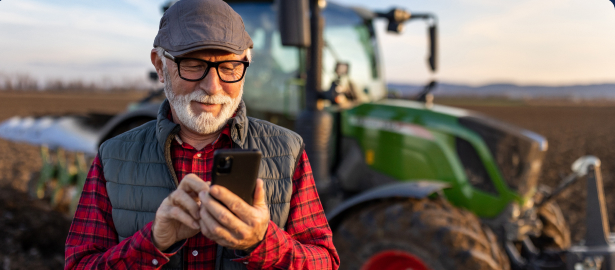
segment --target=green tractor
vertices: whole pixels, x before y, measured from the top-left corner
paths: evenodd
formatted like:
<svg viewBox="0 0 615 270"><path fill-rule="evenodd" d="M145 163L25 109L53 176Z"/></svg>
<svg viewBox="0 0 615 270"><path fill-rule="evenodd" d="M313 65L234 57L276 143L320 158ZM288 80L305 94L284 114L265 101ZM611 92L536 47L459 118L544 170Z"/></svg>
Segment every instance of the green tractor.
<svg viewBox="0 0 615 270"><path fill-rule="evenodd" d="M304 139L319 194L334 234L334 241L340 255L342 269L424 269L439 270L462 269L615 269L615 262L606 219L598 159L589 157L578 159L570 175L553 192L539 187L541 164L547 149L547 140L540 135L469 111L433 104L434 83L429 84L415 99L388 99L374 22L386 19L388 31L400 33L405 23L417 20L428 22L428 65L436 71L437 18L431 13L410 13L400 9L380 12L328 3L323 0L290 0L268 1L227 0L241 16L254 42L253 61L246 75L244 98L250 115L297 131ZM586 175L590 195L595 194L588 203L588 232L584 246L571 247L569 228L553 198L571 183ZM128 112L114 117L98 131L98 143L155 118L162 91L132 105Z"/></svg>

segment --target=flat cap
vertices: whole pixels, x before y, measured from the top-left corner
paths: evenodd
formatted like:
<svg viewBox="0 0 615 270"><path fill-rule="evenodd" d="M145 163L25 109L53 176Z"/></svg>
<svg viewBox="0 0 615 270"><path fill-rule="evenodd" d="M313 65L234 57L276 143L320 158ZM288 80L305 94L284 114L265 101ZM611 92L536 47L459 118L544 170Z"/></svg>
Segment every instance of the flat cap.
<svg viewBox="0 0 615 270"><path fill-rule="evenodd" d="M228 51L237 54L241 54L247 49L253 47L253 43L245 28L243 21L240 15L233 10L228 4L221 0L180 0L171 6L164 14L161 19L158 33L154 41L154 46L162 47L174 56L178 56L202 49L216 49Z"/></svg>

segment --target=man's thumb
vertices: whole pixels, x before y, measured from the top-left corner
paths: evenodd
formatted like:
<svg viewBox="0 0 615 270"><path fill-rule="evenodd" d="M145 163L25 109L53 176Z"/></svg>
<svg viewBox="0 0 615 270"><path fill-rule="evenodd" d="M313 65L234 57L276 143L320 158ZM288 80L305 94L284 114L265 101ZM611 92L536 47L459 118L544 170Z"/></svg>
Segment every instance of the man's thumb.
<svg viewBox="0 0 615 270"><path fill-rule="evenodd" d="M262 179L257 179L255 191L254 196L254 203L253 201L254 206L263 206L266 204L265 199L264 183Z"/></svg>

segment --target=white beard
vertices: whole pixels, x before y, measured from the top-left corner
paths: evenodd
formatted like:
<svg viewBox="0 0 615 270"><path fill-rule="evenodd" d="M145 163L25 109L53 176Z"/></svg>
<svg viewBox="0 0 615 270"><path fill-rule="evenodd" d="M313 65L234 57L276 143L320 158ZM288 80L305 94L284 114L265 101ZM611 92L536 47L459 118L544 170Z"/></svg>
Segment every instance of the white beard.
<svg viewBox="0 0 615 270"><path fill-rule="evenodd" d="M226 125L228 121L233 115L237 109L241 101L243 92L243 81L238 83L242 83L239 95L234 99L227 95L222 94L208 95L201 90L197 90L185 95L176 95L172 89L170 77L166 69L163 71L165 79L164 88L165 94L175 112L177 117L182 124L192 131L203 135L210 134L220 131ZM216 118L211 112L202 112L196 115L191 108L191 101L210 104L221 104L221 108Z"/></svg>

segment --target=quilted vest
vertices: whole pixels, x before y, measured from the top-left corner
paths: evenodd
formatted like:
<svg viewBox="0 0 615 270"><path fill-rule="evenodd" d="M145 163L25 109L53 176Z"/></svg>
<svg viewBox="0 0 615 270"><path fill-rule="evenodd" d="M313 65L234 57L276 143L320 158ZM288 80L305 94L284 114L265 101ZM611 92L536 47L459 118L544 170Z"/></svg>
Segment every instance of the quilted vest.
<svg viewBox="0 0 615 270"><path fill-rule="evenodd" d="M112 216L120 241L132 235L154 219L156 211L163 200L177 188L178 180L171 161L170 148L174 135L179 132L180 126L167 119L170 107L166 99L159 109L157 119L106 141L98 150L102 162L107 191L112 207ZM266 200L269 208L271 220L284 230L289 213L292 190L292 179L298 158L303 150L303 142L300 136L293 132L265 121L247 117L244 103L242 101L236 114L230 121L233 148L250 149L258 149L263 153L258 175L265 183ZM218 246L216 261L216 269L245 269L245 265L230 260L236 257L234 251ZM172 257L170 262L164 265L162 269L183 269L183 250Z"/></svg>

